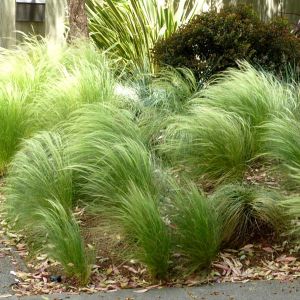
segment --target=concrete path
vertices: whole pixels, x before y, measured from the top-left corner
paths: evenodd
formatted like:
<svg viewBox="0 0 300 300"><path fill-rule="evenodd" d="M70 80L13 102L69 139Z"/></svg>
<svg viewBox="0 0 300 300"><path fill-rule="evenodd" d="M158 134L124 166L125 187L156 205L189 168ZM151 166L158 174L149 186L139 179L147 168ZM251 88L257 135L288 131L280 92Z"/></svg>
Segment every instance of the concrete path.
<svg viewBox="0 0 300 300"><path fill-rule="evenodd" d="M300 280L288 283L282 283L278 281L265 281L249 282L244 284L240 283L231 283L211 285L189 288L167 288L151 290L145 293L137 293L133 290L125 290L109 293L100 293L92 295L82 294L84 295L65 295L57 294L49 296L40 296L22 297L21 300L38 300L42 299L61 300L132 300L300 300ZM15 296L6 299L13 300L19 299Z"/></svg>
<svg viewBox="0 0 300 300"><path fill-rule="evenodd" d="M4 246L0 244L0 298L1 300L1 295L11 293L11 285L15 282L14 277L14 276L10 274L10 270L11 271L15 270L11 261L11 257L6 255L5 256Z"/></svg>

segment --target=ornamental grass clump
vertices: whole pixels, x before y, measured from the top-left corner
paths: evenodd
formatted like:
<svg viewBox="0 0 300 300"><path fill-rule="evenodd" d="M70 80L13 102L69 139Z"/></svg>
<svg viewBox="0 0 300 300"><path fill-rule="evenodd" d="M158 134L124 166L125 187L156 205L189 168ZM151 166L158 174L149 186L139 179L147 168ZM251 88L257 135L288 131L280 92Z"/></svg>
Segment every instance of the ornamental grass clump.
<svg viewBox="0 0 300 300"><path fill-rule="evenodd" d="M19 145L22 139L30 136L34 129L34 125L32 123L32 119L33 115L30 109L26 104L26 97L22 91L14 89L13 91L9 86L1 86L0 89L0 159L0 174L5 173L7 167L11 160L13 156L19 148Z"/></svg>
<svg viewBox="0 0 300 300"><path fill-rule="evenodd" d="M10 219L16 219L21 228L27 224L34 227L35 221L30 212L35 210L35 208L48 207L48 199L58 199L65 209L70 209L73 205L73 195L72 170L68 169L69 159L65 152L65 145L62 137L59 133L43 132L23 142L21 150L17 152L13 161L12 161L6 181L6 203Z"/></svg>
<svg viewBox="0 0 300 300"><path fill-rule="evenodd" d="M193 272L201 268L208 267L217 254L221 243L221 228L217 213L211 202L203 194L197 190L196 186L190 184L184 191L179 189L175 192L172 204L174 211L171 217L171 222L173 226L173 235L175 239L176 251L183 255L186 266Z"/></svg>
<svg viewBox="0 0 300 300"><path fill-rule="evenodd" d="M80 285L84 285L87 284L90 278L91 269L94 258L91 250L86 248L82 239L79 226L75 218L72 214L70 210L66 210L57 199L53 200L49 200L49 207L36 210L36 216L40 222L36 224L41 234L45 234L45 243L41 248L41 250L54 260L60 262L64 269L65 274L70 278L75 277Z"/></svg>
<svg viewBox="0 0 300 300"><path fill-rule="evenodd" d="M49 52L47 52L47 46L45 42L38 43L31 41L14 50L1 49L0 54L0 153L0 173L5 171L6 168L13 156L19 148L19 144L23 138L28 138L36 129L36 124L34 114L33 103L42 97L53 81L57 77L58 69L58 63L54 58L50 59Z"/></svg>
<svg viewBox="0 0 300 300"><path fill-rule="evenodd" d="M284 197L277 192L260 188L237 184L231 184L220 187L211 197L211 201L218 213L222 226L222 240L224 245L229 246L239 246L243 244L256 236L266 234L282 232L287 224L284 213L280 205Z"/></svg>
<svg viewBox="0 0 300 300"><path fill-rule="evenodd" d="M123 236L126 243L130 248L131 257L146 265L152 276L159 278L166 277L169 263L170 241L168 230L160 215L159 204L161 193L164 187L164 175L154 158L145 146L142 141L139 129L133 121L133 116L129 111L106 105L87 105L75 113L71 121L66 125L65 130L70 141L68 152L72 158L72 168L75 174L75 180L80 187L79 196L81 200L80 204L90 213L99 215L105 220L109 220L108 224L112 231L116 231Z"/></svg>
<svg viewBox="0 0 300 300"><path fill-rule="evenodd" d="M149 85L149 97L141 100L147 106L156 107L163 111L171 113L177 113L179 114L185 111L189 106L189 100L196 96L197 93L200 89L201 85L196 79L193 73L189 69L183 68L165 68L159 72Z"/></svg>
<svg viewBox="0 0 300 300"><path fill-rule="evenodd" d="M156 197L159 193L161 187L163 183L163 176L159 168L155 166L154 160L143 144L137 142L133 140L127 139L123 143L109 144L102 143L102 147L103 153L95 165L86 166L87 175L85 177L87 181L84 185L82 191L86 199L93 199L93 205L96 205L95 209L102 210L107 210L114 214L113 208L120 206L120 196L130 193L130 183L133 182L135 187L146 191L151 195Z"/></svg>
<svg viewBox="0 0 300 300"><path fill-rule="evenodd" d="M108 199L108 202L116 200L112 195L117 194L118 184L121 184L121 188L127 185L122 183L137 171L139 166L134 169L135 157L141 162L145 159L145 151L140 142L140 135L138 127L133 121L133 116L131 112L111 106L101 104L93 105L87 105L75 112L70 120L65 124L64 129L69 141L67 150L71 159L71 163L74 174L74 180L78 188L78 196L82 201L84 205L94 210L105 209L106 206L102 205L104 199ZM126 144L127 141L132 142L133 148L127 151ZM125 167L129 167L133 173L128 172L128 177L122 178L123 174L127 175ZM148 171L140 177L148 176ZM115 165L110 165L110 158ZM121 161L128 159L125 164ZM142 163L141 168L145 168Z"/></svg>
<svg viewBox="0 0 300 300"><path fill-rule="evenodd" d="M127 110L118 108L117 106L110 104L104 104L101 103L97 104L86 105L74 112L68 122L64 125L64 129L68 137L70 144L68 149L74 165L81 162L93 165L97 163L102 157L109 146L117 143L121 143L123 139L131 139L136 141L140 141L141 137L139 129L135 123L133 113Z"/></svg>
<svg viewBox="0 0 300 300"><path fill-rule="evenodd" d="M272 159L278 162L276 166L278 166L294 181L295 185L300 178L300 123L298 119L291 113L286 113L274 118L262 126L265 132L262 138L262 142L264 146L264 156L270 159Z"/></svg>
<svg viewBox="0 0 300 300"><path fill-rule="evenodd" d="M39 99L35 104L36 117L42 128L50 129L59 123L64 122L69 118L72 112L86 104L106 102L105 103L117 102L117 98L115 95L115 79L113 70L114 66L111 62L103 53L99 53L94 49L94 56L98 59L93 63L93 59L89 57L80 58L77 62L73 62L73 64L69 71L63 64L62 67L61 79L55 82L52 87L43 98Z"/></svg>
<svg viewBox="0 0 300 300"><path fill-rule="evenodd" d="M132 85L135 89L139 99L136 106L137 123L140 129L143 140L152 149L160 143L163 132L169 123L172 116L182 114L186 112L190 106L190 100L196 96L202 86L195 78L193 74L190 70L183 68L164 68L156 76L149 77L145 76L144 80L137 81L132 81Z"/></svg>
<svg viewBox="0 0 300 300"><path fill-rule="evenodd" d="M1 84L6 83L11 83L12 86L25 92L28 103L31 102L35 99L44 94L44 90L49 88L49 82L59 79L60 74L61 60L62 55L66 48L55 45L45 39L39 41L35 39L31 39L27 38L25 42L21 44L15 49L11 50L7 49L0 49L0 80Z"/></svg>
<svg viewBox="0 0 300 300"><path fill-rule="evenodd" d="M225 110L198 105L193 107L188 115L181 115L174 117L166 129L165 133L164 142L160 147L162 154L164 155L176 165L180 164L184 166L185 170L194 178L198 178L217 183L242 178L251 160L254 156L255 143L249 125L240 117L233 113L226 112Z"/></svg>
<svg viewBox="0 0 300 300"><path fill-rule="evenodd" d="M126 243L130 248L131 257L146 265L152 276L159 278L163 278L167 276L169 260L170 244L168 231L160 215L159 208L160 191L162 190L163 182L163 176L145 147L139 142L129 139L123 139L123 143L117 142L113 144L99 141L99 147L94 155L99 155L96 165L86 165L84 169L86 181L82 188L83 199L83 204L87 210L93 213L100 214L105 220L109 220L109 225L123 234Z"/></svg>
<svg viewBox="0 0 300 300"><path fill-rule="evenodd" d="M81 191L85 200L92 199L93 203L99 202L96 206L100 210L105 208L105 201L107 201L109 210L114 200L118 201L118 197L114 197L128 192L130 182L134 182L137 187L143 188L153 194L157 194L157 184L159 180L155 184L155 178L159 176L159 168L155 167L154 159L143 144L141 135L138 126L134 123L132 113L128 111L111 106L101 104L97 105L88 105L77 111L71 120L65 127L65 132L67 133L69 141L68 151L72 159L73 168L79 182L83 183Z"/></svg>
<svg viewBox="0 0 300 300"><path fill-rule="evenodd" d="M126 241L130 247L129 256L147 266L147 269L154 278L163 279L167 277L170 263L171 243L171 238L168 226L165 223L161 215L159 207L160 205L160 199L145 187L141 187L133 181L128 183L128 192L120 198L120 205L114 212L113 222L120 227L124 235Z"/></svg>
<svg viewBox="0 0 300 300"><path fill-rule="evenodd" d="M0 114L1 118L0 127L0 173L4 172L6 167L17 150L22 139L30 137L36 132L42 130L50 130L68 118L72 112L87 103L104 102L112 103L118 100L115 94L115 61L107 57L104 53L99 51L91 44L83 44L79 43L72 46L60 45L55 45L46 40L25 39L27 41L14 50L1 49L0 54Z"/></svg>
<svg viewBox="0 0 300 300"><path fill-rule="evenodd" d="M239 69L230 69L224 72L213 80L208 86L199 93L200 98L194 101L212 107L223 109L229 112L234 112L250 124L252 130L259 131L257 126L262 125L262 123L271 119L273 115L279 114L288 109L292 109L296 106L294 88L280 81L271 73L266 72L262 70L258 70L246 62L242 62Z"/></svg>
<svg viewBox="0 0 300 300"><path fill-rule="evenodd" d="M282 201L281 205L288 225L286 230L286 234L293 240L297 243L300 244L300 198L297 196L293 196L295 197L290 197Z"/></svg>
<svg viewBox="0 0 300 300"><path fill-rule="evenodd" d="M16 230L20 230L27 238L33 248L37 251L42 250L50 257L55 259L60 262L69 275L73 275L79 278L85 284L88 277L89 265L80 235L77 223L73 217L71 212L73 205L74 186L72 180L72 171L69 167L69 159L65 151L65 142L59 133L43 132L24 142L21 149L16 155L10 167L6 181L5 194L6 199L5 206L7 217L11 224Z"/></svg>

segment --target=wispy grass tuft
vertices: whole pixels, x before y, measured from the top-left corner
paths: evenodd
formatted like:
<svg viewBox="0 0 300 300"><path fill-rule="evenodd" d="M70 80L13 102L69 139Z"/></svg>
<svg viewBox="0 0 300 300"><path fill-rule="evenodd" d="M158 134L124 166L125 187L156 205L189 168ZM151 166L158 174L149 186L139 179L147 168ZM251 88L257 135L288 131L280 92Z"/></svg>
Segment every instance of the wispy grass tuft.
<svg viewBox="0 0 300 300"><path fill-rule="evenodd" d="M159 207L159 199L146 188L140 187L135 183L133 182L128 184L128 193L120 198L121 206L113 212L115 216L112 220L112 222L116 222L123 230L126 240L132 248L131 257L146 265L149 271L152 276L159 279L166 278L169 270L169 262L171 250L171 239L168 227L164 222L160 214Z"/></svg>
<svg viewBox="0 0 300 300"><path fill-rule="evenodd" d="M293 109L295 106L295 101L294 86L285 84L279 80L271 73L266 72L262 70L258 70L246 62L240 63L240 70L236 69L231 69L218 76L207 88L202 90L199 94L200 99L195 100L202 104L223 109L227 111L236 113L249 123L252 129L260 125L264 122L269 120L273 115L281 113L287 109Z"/></svg>
<svg viewBox="0 0 300 300"><path fill-rule="evenodd" d="M197 81L194 75L189 69L183 68L165 68L154 76L146 75L139 79L135 80L131 80L131 85L136 92L139 100L137 103L140 104L135 106L137 113L137 123L142 133L142 137L145 143L151 148L152 148L161 142L162 132L164 131L172 116L182 114L186 112L190 106L190 100L195 97L202 86Z"/></svg>
<svg viewBox="0 0 300 300"><path fill-rule="evenodd" d="M73 205L73 195L72 170L68 168L69 160L65 152L65 140L57 133L43 132L24 142L21 149L16 155L12 163L6 182L5 194L6 198L5 205L7 216L11 223L17 230L21 230L32 244L33 243L35 250L43 250L51 257L58 260L63 266L69 275L76 275L85 284L89 275L89 264L80 235L78 226L71 213ZM45 239L48 246L46 248L43 243Z"/></svg>
<svg viewBox="0 0 300 300"><path fill-rule="evenodd" d="M36 214L39 221L36 225L43 234L44 232L46 239L46 245L42 245L42 250L51 258L61 263L67 276L72 277L76 277L79 281L80 284L85 285L89 280L91 271L92 253L88 253L88 250L85 248L84 243L81 237L79 226L69 210L67 212L58 200L49 200L49 208L42 208L36 211Z"/></svg>
<svg viewBox="0 0 300 300"><path fill-rule="evenodd" d="M157 107L164 111L171 113L181 113L185 111L189 105L189 101L193 98L200 89L201 85L197 81L193 73L189 69L185 68L167 68L160 71L152 81L149 86L149 96L145 99L141 99L145 104L147 106L152 106Z"/></svg>
<svg viewBox="0 0 300 300"><path fill-rule="evenodd" d="M264 156L279 162L279 166L284 167L280 170L284 170L287 175L292 178L295 183L300 179L300 123L291 112L290 113L282 114L265 123L262 127L264 128L265 133L262 137L262 142L264 146L265 151Z"/></svg>
<svg viewBox="0 0 300 300"><path fill-rule="evenodd" d="M264 190L260 188L236 184L231 184L219 188L211 197L212 204L216 207L222 224L223 243L228 246L236 246L242 244L255 236L275 232L279 233L284 229L286 224L284 214L280 206L280 202L283 198L280 194L274 191Z"/></svg>
<svg viewBox="0 0 300 300"><path fill-rule="evenodd" d="M13 156L19 148L19 145L22 139L28 137L32 132L34 127L31 121L33 117L29 107L27 106L22 92L18 90L13 90L8 86L1 86L0 89L0 158L0 174L4 173Z"/></svg>
<svg viewBox="0 0 300 300"><path fill-rule="evenodd" d="M36 99L40 99L47 88L58 76L58 67L59 63L48 55L46 42L37 43L34 39L14 50L1 49L0 56L0 155L0 172L3 172L17 150L20 143L23 138L28 138L36 128L36 124L34 116L33 104Z"/></svg>
<svg viewBox="0 0 300 300"><path fill-rule="evenodd" d="M184 255L187 262L187 265L192 272L200 268L208 267L217 254L221 243L221 228L217 213L207 198L197 190L195 186L191 185L184 191L178 190L175 194L174 200L173 202L175 214L171 219L172 224L174 227L174 232L176 244L176 251Z"/></svg>
<svg viewBox="0 0 300 300"><path fill-rule="evenodd" d="M83 193L87 199L93 199L93 204L96 210L107 210L114 215L113 207L118 207L121 205L119 196L128 194L131 188L130 183L133 182L136 188L140 188L153 196L157 196L160 190L162 178L161 171L155 165L151 156L142 144L132 140L128 139L121 143L102 145L103 151L103 155L98 160L96 165L86 166L86 182L83 187Z"/></svg>
<svg viewBox="0 0 300 300"><path fill-rule="evenodd" d="M1 49L0 54L0 114L1 118L0 129L0 172L2 172L13 156L23 138L28 138L38 131L48 129L50 130L59 123L66 120L72 112L86 103L105 102L109 103L117 101L114 93L115 85L115 61L107 57L104 53L99 51L91 44L79 44L73 46L55 45L45 39L40 41L33 39L26 39L25 43L12 50Z"/></svg>
<svg viewBox="0 0 300 300"><path fill-rule="evenodd" d="M69 151L73 164L84 162L85 163L93 165L106 154L105 152L109 146L118 143L122 143L123 140L128 138L136 141L140 141L141 137L139 129L135 123L133 113L127 110L119 108L113 105L108 105L99 103L101 104L96 104L86 105L73 113L70 119L64 126L70 142Z"/></svg>
<svg viewBox="0 0 300 300"><path fill-rule="evenodd" d="M296 196L292 197L290 197L281 202L281 205L285 215L287 226L286 232L290 238L296 242L296 243L300 244L300 198Z"/></svg>
<svg viewBox="0 0 300 300"><path fill-rule="evenodd" d="M72 67L69 71L62 64L61 79L55 82L44 97L35 103L36 117L42 128L50 128L61 122L65 122L70 117L71 113L85 104L98 103L111 103L117 101L115 94L115 79L113 71L114 67L110 60L102 53L98 53L94 48L94 54L96 61L92 63L88 61L93 61L93 59L89 57L82 57L78 62L74 62Z"/></svg>
<svg viewBox="0 0 300 300"><path fill-rule="evenodd" d="M254 141L248 124L242 119L236 115L220 109L206 107L197 105L192 108L189 115L176 116L166 130L165 143L161 145L162 152L166 154L175 164L183 164L188 172L194 177L216 182L232 180L238 179L243 177L244 172L248 166L249 162L254 156Z"/></svg>
<svg viewBox="0 0 300 300"><path fill-rule="evenodd" d="M72 170L68 169L69 159L65 153L65 145L62 138L59 133L43 132L34 137L23 142L21 150L16 155L11 165L6 182L6 205L8 206L11 219L17 218L20 229L25 226L34 227L37 222L33 216L35 209L45 207L47 208L49 204L48 199L58 199L65 209L70 209L73 204Z"/></svg>
<svg viewBox="0 0 300 300"><path fill-rule="evenodd" d="M118 184L122 184L122 176L127 174L122 161L122 151L128 161L126 161L128 168L134 163L134 157L131 161L130 152L126 152L125 140L140 142L140 133L138 127L133 121L133 116L129 111L116 108L116 107L99 104L97 105L88 105L75 112L70 120L65 127L69 142L67 150L72 160L72 167L74 171L75 180L80 188L79 193L80 197L89 202L91 206L101 208L101 205L97 205L97 201L104 197L111 198L116 191L117 193ZM144 150L143 148L141 154L137 154L141 164L144 157ZM116 164L110 168L110 158ZM123 146L123 150L114 148ZM92 182L91 185L87 185L88 181ZM138 172L138 167L134 171ZM129 172L129 176L134 175ZM96 205L91 204L95 201ZM135 151L139 152L140 148ZM138 145L135 147L142 147Z"/></svg>
<svg viewBox="0 0 300 300"><path fill-rule="evenodd" d="M160 215L159 208L160 193L164 184L164 176L151 154L143 143L139 129L133 121L133 115L128 111L104 105L90 105L83 108L74 114L72 119L66 127L66 131L70 140L68 151L72 157L72 168L76 174L76 181L81 186L80 195L81 200L80 204L86 208L89 212L97 214L108 220L112 230L119 230L124 236L126 241L130 246L131 257L146 265L152 276L159 278L166 277L169 266L170 239L168 231Z"/></svg>

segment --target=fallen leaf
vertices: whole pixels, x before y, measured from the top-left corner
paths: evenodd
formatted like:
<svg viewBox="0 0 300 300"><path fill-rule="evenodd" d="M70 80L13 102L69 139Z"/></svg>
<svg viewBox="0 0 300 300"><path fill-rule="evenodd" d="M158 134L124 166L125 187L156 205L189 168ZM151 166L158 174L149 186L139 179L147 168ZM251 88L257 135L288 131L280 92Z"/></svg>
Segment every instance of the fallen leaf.
<svg viewBox="0 0 300 300"><path fill-rule="evenodd" d="M143 293L147 292L152 289L160 287L162 285L152 285L154 286L150 286L144 289L138 290L133 291L133 292L138 293Z"/></svg>
<svg viewBox="0 0 300 300"><path fill-rule="evenodd" d="M290 257L282 256L276 259L277 262L293 262L297 260L297 258L295 257Z"/></svg>
<svg viewBox="0 0 300 300"><path fill-rule="evenodd" d="M270 247L265 247L263 248L262 248L265 252L272 253L275 251Z"/></svg>

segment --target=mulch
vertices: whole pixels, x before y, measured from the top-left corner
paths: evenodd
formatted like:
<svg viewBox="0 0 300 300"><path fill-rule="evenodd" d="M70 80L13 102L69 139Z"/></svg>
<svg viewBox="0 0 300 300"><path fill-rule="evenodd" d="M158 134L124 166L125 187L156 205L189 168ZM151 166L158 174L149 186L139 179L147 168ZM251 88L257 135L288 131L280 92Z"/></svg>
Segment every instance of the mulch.
<svg viewBox="0 0 300 300"><path fill-rule="evenodd" d="M255 240L252 244L245 245L239 249L226 249L221 252L213 263L208 271L189 274L184 274L184 270L176 270L166 282L152 280L145 267L133 261L125 261L116 254L127 250L121 243L119 237L109 234L102 234L97 244L97 259L92 269L91 283L84 287L80 287L74 280L64 277L60 265L42 254L33 257L29 252L23 236L10 231L9 227L0 212L0 244L4 247L0 247L0 256L10 256L12 263L12 269L11 273L15 278L15 282L12 286L12 292L18 296L34 295L58 293L78 294L82 292L90 293L115 291L121 289L139 289L136 291L142 293L154 288L169 287L197 286L201 284L231 282L246 282L256 280L269 280L292 281L300 278L300 244L291 244L283 238L280 242L271 238ZM259 168L251 170L244 179L249 183L254 184L261 183L266 186L274 188L279 186L277 178L265 173L264 169ZM95 236L99 236L96 231Z"/></svg>
<svg viewBox="0 0 300 300"><path fill-rule="evenodd" d="M4 247L0 249L0 255L7 255L11 257L12 263L17 271L12 270L11 274L15 276L15 283L12 287L12 291L18 296L60 293L78 294L82 292L91 293L102 291L113 291L130 288L138 289L138 292L145 292L152 288L194 286L210 283L235 282L246 282L254 280L272 280L291 281L300 278L300 246L289 244L286 240L279 243L260 242L246 245L239 249L229 249L223 250L212 264L211 269L207 272L181 276L177 276L180 272L164 282L155 281L151 280L145 268L133 261L125 261L121 263L108 257L97 257L97 263L93 266L90 284L84 287L78 286L75 281L64 277L59 264L49 259L44 255L30 257L29 252L22 236L7 231L5 222L3 220L1 224L4 230L0 230L0 242ZM17 255L26 263L26 269L18 263ZM109 249L105 249L105 253L109 253Z"/></svg>

